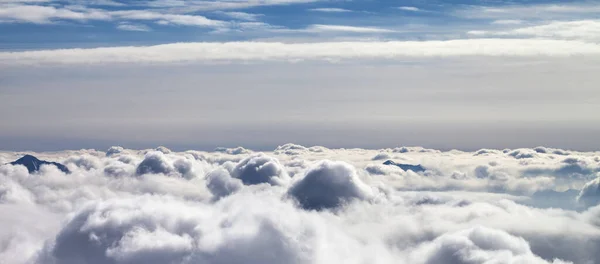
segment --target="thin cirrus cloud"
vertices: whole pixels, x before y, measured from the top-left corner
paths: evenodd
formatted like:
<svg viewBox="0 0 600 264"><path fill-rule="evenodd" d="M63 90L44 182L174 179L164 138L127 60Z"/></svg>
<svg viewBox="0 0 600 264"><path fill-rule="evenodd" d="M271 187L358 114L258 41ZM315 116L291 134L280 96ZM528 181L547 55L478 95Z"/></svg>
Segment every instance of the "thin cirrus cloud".
<svg viewBox="0 0 600 264"><path fill-rule="evenodd" d="M139 10L128 10L126 11L118 11L110 12L110 15L121 19L132 20L139 20L156 21L160 24L171 24L191 26L214 27L222 27L227 25L227 22L217 20L209 19L203 16L195 15L169 14L165 14L151 11Z"/></svg>
<svg viewBox="0 0 600 264"><path fill-rule="evenodd" d="M491 31L470 31L469 34L483 36L507 36L530 37L542 38L563 39L573 39L587 41L594 41L600 39L600 21L596 20L578 20L576 21L555 21L544 24L516 28L507 30Z"/></svg>
<svg viewBox="0 0 600 264"><path fill-rule="evenodd" d="M71 9L65 8L58 8L50 6L19 5L17 6L0 7L0 21L11 22L17 22L43 24L51 23L60 20L82 21L95 20L101 20L108 21L112 20L123 21L129 21L133 20L142 21L154 21L160 24L170 24L191 26L214 27L223 27L227 25L227 22L223 21L209 19L203 16L198 15L176 14L163 13L147 10L129 10L109 11L98 9L94 9L83 7L76 7Z"/></svg>
<svg viewBox="0 0 600 264"><path fill-rule="evenodd" d="M328 59L388 59L442 57L473 56L514 56L518 57L537 56L574 56L578 55L595 56L600 55L600 44L577 41L530 39L471 39L467 40L433 41L349 42L291 43L261 42L229 42L221 43L213 42L185 43L178 43L150 46L132 46L101 48L44 50L11 52L0 52L0 65L54 64L107 63L159 63L192 62L266 60L285 61L303 59L313 60Z"/></svg>
<svg viewBox="0 0 600 264"><path fill-rule="evenodd" d="M227 10L243 9L248 8L264 6L278 6L307 3L316 2L320 0L275 0L253 1L237 1L233 0L225 1L189 1L167 0L153 0L155 1L144 2L148 7L165 8L172 12L189 12L204 11Z"/></svg>
<svg viewBox="0 0 600 264"><path fill-rule="evenodd" d="M600 5L593 2L571 2L573 3L557 4L545 4L547 3L528 5L519 5L489 6L469 6L462 8L458 8L452 11L452 14L456 16L472 19L572 19L573 17L592 16L600 12Z"/></svg>
<svg viewBox="0 0 600 264"><path fill-rule="evenodd" d="M12 6L0 6L0 22L20 22L42 24L50 23L56 20L72 20L76 21L97 20L111 20L111 15L103 11L99 11L93 10L84 12L76 11L64 8L58 8L50 6L22 5L16 5Z"/></svg>
<svg viewBox="0 0 600 264"><path fill-rule="evenodd" d="M256 21L262 16L264 15L260 14L255 14L243 12L223 12L221 11L216 13L233 19L247 21Z"/></svg>
<svg viewBox="0 0 600 264"><path fill-rule="evenodd" d="M118 25L117 26L116 28L123 31L129 31L148 32L153 30L149 27L145 25L141 24L134 24L126 23L122 23Z"/></svg>
<svg viewBox="0 0 600 264"><path fill-rule="evenodd" d="M345 25L330 25L316 24L308 26L305 30L311 32L341 32L364 33L391 33L396 32L393 30L375 27L347 26Z"/></svg>
<svg viewBox="0 0 600 264"><path fill-rule="evenodd" d="M397 7L397 9L398 9L406 11L417 12L422 11L422 10L416 7L408 6L400 6L402 7Z"/></svg>
<svg viewBox="0 0 600 264"><path fill-rule="evenodd" d="M342 13L353 12L352 10L340 8L329 8L325 7L323 8L317 8L309 9L309 11L317 12L334 13Z"/></svg>
<svg viewBox="0 0 600 264"><path fill-rule="evenodd" d="M492 22L492 24L501 25L518 25L523 23L523 21L522 20L514 19L509 19L505 20L496 20Z"/></svg>

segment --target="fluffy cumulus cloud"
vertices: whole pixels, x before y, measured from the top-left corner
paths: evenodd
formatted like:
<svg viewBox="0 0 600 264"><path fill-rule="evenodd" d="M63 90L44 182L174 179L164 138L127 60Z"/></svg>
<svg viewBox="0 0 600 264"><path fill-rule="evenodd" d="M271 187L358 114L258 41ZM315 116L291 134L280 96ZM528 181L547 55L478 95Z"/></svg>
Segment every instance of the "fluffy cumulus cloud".
<svg viewBox="0 0 600 264"><path fill-rule="evenodd" d="M226 170L222 169L219 169L212 172L207 175L207 186L213 195L218 198L226 196L242 188L243 185L242 181L236 178L232 178Z"/></svg>
<svg viewBox="0 0 600 264"><path fill-rule="evenodd" d="M6 164L21 157L22 153L0 152L0 241L0 263L14 264L189 263L477 263L600 263L600 216L598 175L600 160L598 153L560 150L540 147L532 149L502 150L483 149L475 152L442 151L413 147L403 147L374 150L356 149L333 149L286 144L273 151L258 153L242 148L177 152L163 147L145 150L133 150L114 146L106 151L83 150L48 153L30 153L44 160L62 163L69 167L71 174L65 174L53 166L44 166L31 175L25 167ZM398 163L417 164L427 168L427 172L419 173L384 164L377 156L385 157Z"/></svg>
<svg viewBox="0 0 600 264"><path fill-rule="evenodd" d="M527 241L522 238L512 236L506 232L487 228L478 227L461 231L455 233L442 235L431 242L425 243L416 249L411 255L411 263L486 263L490 262L509 263L548 263L548 262L533 254ZM551 263L566 263L559 260L555 260Z"/></svg>
<svg viewBox="0 0 600 264"><path fill-rule="evenodd" d="M159 151L151 152L146 154L143 161L137 166L136 172L138 175L149 174L149 173L156 174L167 174L171 173L174 169L165 157L164 153Z"/></svg>
<svg viewBox="0 0 600 264"><path fill-rule="evenodd" d="M289 190L289 194L296 199L303 208L310 209L315 209L334 208L340 206L345 202L349 202L355 199L362 200L367 200L373 196L372 190L359 179L353 167L347 163L341 162L333 162L325 160L309 170L304 177L295 183Z"/></svg>
<svg viewBox="0 0 600 264"><path fill-rule="evenodd" d="M262 153L257 153L259 154L252 155L239 162L233 170L232 175L233 177L241 180L244 184L249 185L265 183L268 183L272 185L283 185L290 179L283 167L277 159L266 155Z"/></svg>
<svg viewBox="0 0 600 264"><path fill-rule="evenodd" d="M588 207L598 205L600 204L600 178L596 178L585 185L577 197L577 201L581 204L580 205Z"/></svg>

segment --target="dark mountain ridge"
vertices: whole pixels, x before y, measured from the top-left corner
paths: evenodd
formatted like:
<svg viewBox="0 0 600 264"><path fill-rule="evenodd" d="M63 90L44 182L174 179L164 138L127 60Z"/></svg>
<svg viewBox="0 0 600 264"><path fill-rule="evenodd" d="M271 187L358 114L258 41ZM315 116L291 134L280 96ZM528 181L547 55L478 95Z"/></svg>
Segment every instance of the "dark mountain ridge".
<svg viewBox="0 0 600 264"><path fill-rule="evenodd" d="M418 164L417 165L403 164L397 163L391 160L388 160L383 163L385 165L389 165L396 166L400 168L405 171L411 170L414 172L422 172L426 170L425 168Z"/></svg>
<svg viewBox="0 0 600 264"><path fill-rule="evenodd" d="M65 173L70 173L69 169L64 165L56 162L52 162L41 160L35 157L36 156L28 155L28 154L15 161L10 163L12 165L22 165L26 167L28 169L29 173L33 173L39 171L41 165L54 165L60 170Z"/></svg>

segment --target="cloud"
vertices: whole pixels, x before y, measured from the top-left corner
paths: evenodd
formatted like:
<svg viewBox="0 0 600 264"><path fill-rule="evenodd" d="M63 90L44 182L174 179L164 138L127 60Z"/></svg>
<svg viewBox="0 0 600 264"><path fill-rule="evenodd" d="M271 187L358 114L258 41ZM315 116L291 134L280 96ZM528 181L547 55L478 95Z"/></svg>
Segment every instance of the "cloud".
<svg viewBox="0 0 600 264"><path fill-rule="evenodd" d="M232 178L227 170L217 169L207 175L207 187L215 197L220 198L231 194L239 190L243 187L242 181L236 178Z"/></svg>
<svg viewBox="0 0 600 264"><path fill-rule="evenodd" d="M541 19L545 20L560 19L567 19L580 18L584 16L592 16L600 11L600 5L592 2L583 2L579 3L573 2L574 3L556 4L549 4L545 3L528 5L514 5L492 6L467 6L464 8L459 8L454 11L454 15L466 18L477 19L500 19L504 20L509 19Z"/></svg>
<svg viewBox="0 0 600 264"><path fill-rule="evenodd" d="M585 185L581 190L578 196L577 197L577 202L581 205L587 207L595 206L596 205L600 204L600 178L597 178L593 180L585 184Z"/></svg>
<svg viewBox="0 0 600 264"><path fill-rule="evenodd" d="M527 159L536 157L536 152L529 149L517 149L507 154L517 159Z"/></svg>
<svg viewBox="0 0 600 264"><path fill-rule="evenodd" d="M114 21L120 21L116 29L134 31L149 31L148 27L144 25L129 23L132 21L150 21L162 25L199 26L197 27L220 28L226 27L230 24L224 21L214 20L199 15L175 14L162 11L144 10L118 10L112 11L92 8L85 6L75 5L59 7L35 5L10 5L6 6L0 6L0 22L45 24L63 20L81 22L91 20Z"/></svg>
<svg viewBox="0 0 600 264"><path fill-rule="evenodd" d="M395 32L394 30L384 29L385 28L369 27L350 26L342 25L329 25L315 24L307 27L305 31L312 32L340 32L363 33L391 33Z"/></svg>
<svg viewBox="0 0 600 264"><path fill-rule="evenodd" d="M158 151L154 151L146 154L143 161L137 166L136 173L137 175L150 174L170 174L174 169L165 156L163 152Z"/></svg>
<svg viewBox="0 0 600 264"><path fill-rule="evenodd" d="M162 146L160 146L158 147L154 150L162 152L164 154L168 154L172 153L172 151L166 147Z"/></svg>
<svg viewBox="0 0 600 264"><path fill-rule="evenodd" d="M309 9L309 11L319 12L332 13L341 13L354 12L351 10L340 8L311 8L313 9Z"/></svg>
<svg viewBox="0 0 600 264"><path fill-rule="evenodd" d="M523 21L522 20L518 20L512 19L514 20L507 19L509 20L496 20L492 21L492 24L501 25L518 25L523 23Z"/></svg>
<svg viewBox="0 0 600 264"><path fill-rule="evenodd" d="M228 148L219 147L214 150L217 152L221 152L226 153L232 155L236 155L253 153L251 152L253 151L243 148L244 147Z"/></svg>
<svg viewBox="0 0 600 264"><path fill-rule="evenodd" d="M272 185L284 185L289 181L289 177L278 160L262 153L256 153L244 159L238 163L231 173L233 177L241 180L244 184L248 185L264 183L268 183Z"/></svg>
<svg viewBox="0 0 600 264"><path fill-rule="evenodd" d="M379 153L373 157L372 160L388 160L392 158L392 156L387 153Z"/></svg>
<svg viewBox="0 0 600 264"><path fill-rule="evenodd" d="M340 206L344 203L355 200L367 200L373 197L373 191L360 180L352 166L346 163L342 162L322 161L310 169L302 179L294 183L290 188L289 195L295 198L303 208L311 210L317 210L333 208Z"/></svg>
<svg viewBox="0 0 600 264"><path fill-rule="evenodd" d="M120 146L111 146L106 152L106 156L108 157L116 155L124 152L124 148Z"/></svg>
<svg viewBox="0 0 600 264"><path fill-rule="evenodd" d="M310 247L318 231L310 217L297 214L292 206L280 203L268 204L274 200L261 201L250 196L246 200L222 201L215 206L203 205L197 207L185 202L165 197L142 197L135 199L114 200L91 205L78 212L70 222L61 230L52 246L46 249L46 253L38 258L38 262L53 263L193 263L278 263L282 261L286 263L304 263L311 256L304 254L302 244L307 243ZM287 214L285 222L278 222L277 217L280 213ZM257 210L244 210L251 206L258 206L257 202L264 208ZM296 240L304 233L304 240ZM295 220L288 218L292 216L300 217ZM309 248L309 255L314 249Z"/></svg>
<svg viewBox="0 0 600 264"><path fill-rule="evenodd" d="M212 27L223 27L227 25L227 23L222 21L214 20L198 15L169 14L166 14L152 11L144 10L120 10L110 12L110 15L118 19L125 20L150 21L156 21L156 23L163 25L178 25L189 26Z"/></svg>
<svg viewBox="0 0 600 264"><path fill-rule="evenodd" d="M559 39L576 40L595 41L600 39L600 21L596 20L579 20L575 21L554 21L546 24L524 27L509 30L493 31L470 31L469 33L473 35L490 36L501 36L524 37L531 37L542 38Z"/></svg>
<svg viewBox="0 0 600 264"><path fill-rule="evenodd" d="M169 63L231 61L282 61L305 60L346 59L395 59L418 58L472 56L494 56L523 57L544 56L559 57L584 55L589 56L600 56L600 45L576 41L549 40L533 39L529 40L521 39L471 39L470 40L424 41L357 42L288 43L255 42L199 43L178 43L150 46L133 46L81 49L66 49L8 52L0 52L0 64L4 66L50 64L96 64L119 63Z"/></svg>
<svg viewBox="0 0 600 264"><path fill-rule="evenodd" d="M6 6L0 6L0 23L5 22L24 22L40 24L44 24L51 23L56 20L61 19L81 21L90 20L110 20L112 17L104 12L94 10L82 12L75 11L64 8L58 8L51 6L23 5L10 5Z"/></svg>
<svg viewBox="0 0 600 264"><path fill-rule="evenodd" d="M503 231L491 229L483 227L474 228L440 236L430 243L426 243L415 250L411 255L410 263L454 263L458 264L477 263L485 263L502 259L502 262L509 263L537 263L542 264L548 262L539 257L534 255L531 251L528 242L522 238L515 237ZM555 260L550 263L569 263L559 260Z"/></svg>
<svg viewBox="0 0 600 264"><path fill-rule="evenodd" d="M65 161L65 165L72 164L80 168L82 168L86 170L97 169L101 166L100 161L95 157L88 155L80 155L82 156L77 156L71 157Z"/></svg>
<svg viewBox="0 0 600 264"><path fill-rule="evenodd" d="M289 5L316 2L319 0L274 0L252 1L195 1L173 0L151 0L146 2L149 7L162 8L169 8L168 10L172 12L181 12L188 13L200 11L227 10L236 10L249 8L263 6L268 6Z"/></svg>
<svg viewBox="0 0 600 264"><path fill-rule="evenodd" d="M121 24L117 25L117 29L125 31L131 31L148 32L152 30L151 28L145 25L141 24L119 23Z"/></svg>
<svg viewBox="0 0 600 264"><path fill-rule="evenodd" d="M404 10L404 11L417 12L422 11L422 10L416 7L406 6L400 6L402 7L397 7L397 9Z"/></svg>
<svg viewBox="0 0 600 264"><path fill-rule="evenodd" d="M600 207L594 199L599 181L548 174L526 174L530 169L549 170L575 165L594 170L598 165L597 152L569 151L568 156L554 154L551 148L519 149L519 153L536 153L532 158L517 159L509 155L515 150L443 151L414 147L379 149L333 149L286 144L273 151L262 153L237 153L196 151L136 150L114 147L115 153L107 156L104 152L89 150L31 153L43 159L67 161L73 173L66 175L50 167L33 176L20 166L0 165L0 222L0 259L0 263L16 264L185 263L423 263L599 263L600 259L597 249L600 245ZM580 202L593 201L577 209L558 209L555 202L546 208L535 208L532 193L540 189L558 193L567 188L581 189ZM432 168L428 174L406 172L393 166L384 166L371 160L379 153L399 153L394 150L403 150L401 158ZM286 177L292 183L244 185L241 178L272 182ZM13 160L20 152L0 152L2 160ZM137 177L136 169L144 163L150 173ZM562 199L576 199L565 194Z"/></svg>
<svg viewBox="0 0 600 264"><path fill-rule="evenodd" d="M257 21L259 17L264 16L261 14L255 14L243 12L217 12L217 13L233 19L247 21Z"/></svg>
<svg viewBox="0 0 600 264"><path fill-rule="evenodd" d="M307 148L301 145L294 144L290 143L288 143L277 147L274 151L274 153L279 154L294 155L298 155L304 153L308 150Z"/></svg>

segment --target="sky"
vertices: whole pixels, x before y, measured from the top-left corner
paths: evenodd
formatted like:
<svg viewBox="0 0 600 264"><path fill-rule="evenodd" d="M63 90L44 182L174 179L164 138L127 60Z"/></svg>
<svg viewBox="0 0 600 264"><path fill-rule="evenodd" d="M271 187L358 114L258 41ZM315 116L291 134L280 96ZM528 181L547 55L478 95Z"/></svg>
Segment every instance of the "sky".
<svg viewBox="0 0 600 264"><path fill-rule="evenodd" d="M320 1L316 0L206 1L168 0L140 1L99 0L95 1L0 0L0 148L6 150L31 150L40 151L89 148L105 149L116 144L134 149L164 145L177 150L243 146L259 150L268 150L287 142L332 147L382 148L407 145L446 149L514 148L543 146L590 151L600 147L597 136L600 131L598 76L600 65L600 1Z"/></svg>

